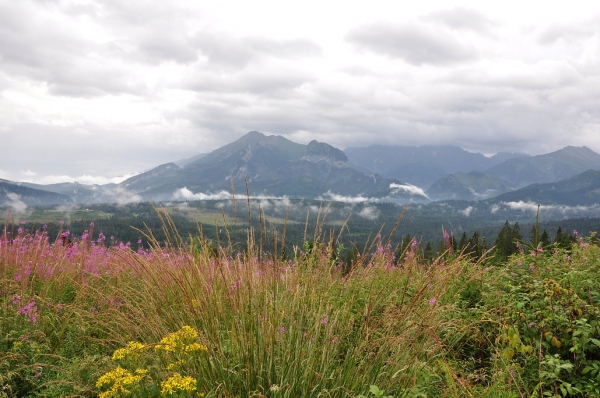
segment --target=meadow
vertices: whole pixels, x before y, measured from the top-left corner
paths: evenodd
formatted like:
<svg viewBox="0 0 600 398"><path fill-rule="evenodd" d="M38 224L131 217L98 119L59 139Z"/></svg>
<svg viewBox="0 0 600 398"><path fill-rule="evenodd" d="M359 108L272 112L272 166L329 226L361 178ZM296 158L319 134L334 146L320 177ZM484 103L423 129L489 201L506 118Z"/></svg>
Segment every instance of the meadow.
<svg viewBox="0 0 600 398"><path fill-rule="evenodd" d="M95 230L93 221L81 236L73 236L62 228L50 236L44 228L4 230L0 239L0 397L150 397L154 396L201 397L600 397L600 257L595 235L580 237L568 248L519 243L519 252L504 262L493 261L493 251L477 261L453 250L448 233L443 232L447 250L434 260L423 259L416 239L401 252L390 242L402 216L388 235L374 234L352 253L352 260L342 259L341 230L325 229L324 216L292 251L282 252L285 233L271 235L270 251L263 250L262 231L248 227L245 242L211 241L200 233L181 237L167 211L158 210L166 239L158 241L150 231L138 231L142 239L133 245L109 239Z"/></svg>

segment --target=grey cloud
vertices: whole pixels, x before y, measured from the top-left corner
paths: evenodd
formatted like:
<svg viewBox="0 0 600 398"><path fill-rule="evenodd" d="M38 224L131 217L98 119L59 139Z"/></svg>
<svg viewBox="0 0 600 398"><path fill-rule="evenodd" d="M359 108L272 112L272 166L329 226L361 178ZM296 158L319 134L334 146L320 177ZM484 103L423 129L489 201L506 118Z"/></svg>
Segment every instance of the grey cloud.
<svg viewBox="0 0 600 398"><path fill-rule="evenodd" d="M96 64L91 60L81 60L77 66L70 64L62 68L57 67L49 71L45 78L47 82L49 93L53 95L73 97L82 97L87 98L107 95L108 94L119 95L124 93L135 94L143 94L146 90L146 86L142 81L134 79L128 72L117 68L107 67Z"/></svg>
<svg viewBox="0 0 600 398"><path fill-rule="evenodd" d="M112 25L113 27L118 28L126 26L131 27L145 27L171 21L173 27L182 27L182 22L191 16L191 10L181 7L176 6L173 2L162 1L142 0L135 1L109 0L103 0L100 14L104 22Z"/></svg>
<svg viewBox="0 0 600 398"><path fill-rule="evenodd" d="M508 87L523 90L535 90L539 91L556 90L563 90L567 87L581 84L583 77L579 71L573 66L561 60L557 61L544 60L544 61L532 64L523 65L523 68L517 71L506 72L502 74L491 75L484 72L470 73L466 71L455 72L439 80L445 83L458 84L462 86L477 86L496 87L500 89L504 89Z"/></svg>
<svg viewBox="0 0 600 398"><path fill-rule="evenodd" d="M64 8L65 13L71 16L79 17L84 16L88 16L96 19L99 15L100 10L100 6L96 4L91 3L89 4L67 4Z"/></svg>
<svg viewBox="0 0 600 398"><path fill-rule="evenodd" d="M170 35L162 32L160 33L155 33L150 36L145 37L138 43L138 50L141 56L154 63L159 63L170 60L183 64L195 62L199 57L198 51L193 48L185 37Z"/></svg>
<svg viewBox="0 0 600 398"><path fill-rule="evenodd" d="M497 76L475 73L449 73L444 78L407 85L403 77L382 76L375 82L370 75L364 83L352 88L340 83L317 80L288 95L279 97L251 95L240 92L229 92L226 96L210 92L198 92L198 98L182 116L198 127L221 132L221 137L213 142L213 147L226 144L248 131L256 130L269 134L282 134L295 141L306 143L314 138L341 148L371 144L420 145L429 142L458 145L471 150L492 153L500 151L519 151L537 154L554 150L580 141L596 150L600 149L600 141L596 139L583 139L598 116L598 95L593 95L596 86L592 79L584 80L568 67L549 64L540 69L532 67L516 77L510 74ZM356 83L360 77L349 77ZM378 86L385 81L385 90Z"/></svg>
<svg viewBox="0 0 600 398"><path fill-rule="evenodd" d="M279 41L262 37L247 37L242 39L242 42L257 52L280 58L294 59L303 57L318 56L321 54L321 50L320 46L312 41L305 39L296 39Z"/></svg>
<svg viewBox="0 0 600 398"><path fill-rule="evenodd" d="M57 25L57 20L39 15L29 15L28 3L23 2L21 7L6 7L0 4L0 67L10 75L47 83L50 94L57 95L91 97L109 94L140 93L144 91L144 85L131 76L131 70L113 65L102 56L102 48L79 37L65 27Z"/></svg>
<svg viewBox="0 0 600 398"><path fill-rule="evenodd" d="M489 29L497 25L498 24L479 11L462 7L456 7L452 9L434 12L422 18L422 20L435 22L443 24L453 29L466 30L474 31L478 33L489 34Z"/></svg>
<svg viewBox="0 0 600 398"><path fill-rule="evenodd" d="M293 59L302 57L317 56L321 53L320 47L315 43L309 40L301 39L279 41L271 39L259 37L248 37L238 38L223 34L216 34L208 32L200 32L192 41L196 47L200 49L210 62L215 64L239 68L246 66L249 62L260 59L264 57L270 57L286 59Z"/></svg>
<svg viewBox="0 0 600 398"><path fill-rule="evenodd" d="M173 133L169 131L157 132L144 132L148 126L138 126L135 133L127 132L132 126L116 126L111 129L94 125L82 126L93 134L81 134L78 127L65 127L36 124L20 124L9 128L4 132L0 132L3 144L8 148L27 148L25 153L17 151L9 151L4 155L2 169L12 175L21 177L21 171L25 169L35 170L41 178L43 174L79 176L86 174L110 177L136 171L140 172L168 162L206 152L200 145L201 140L193 133L187 133L187 138L180 143L168 140Z"/></svg>
<svg viewBox="0 0 600 398"><path fill-rule="evenodd" d="M230 37L220 37L211 33L201 33L192 41L195 46L200 49L203 55L207 57L209 61L218 65L237 67L242 68L257 55L252 49L245 46L237 39Z"/></svg>
<svg viewBox="0 0 600 398"><path fill-rule="evenodd" d="M417 65L427 64L436 65L446 65L466 62L477 58L477 52L472 48L463 45L449 35L418 25L402 25L372 24L355 29L346 36L346 40L359 48L395 58L399 58L410 64Z"/></svg>
<svg viewBox="0 0 600 398"><path fill-rule="evenodd" d="M244 93L263 96L268 96L272 98L282 98L294 95L294 90L306 83L311 82L314 78L302 72L295 72L291 71L281 72L253 71L245 71L232 74L215 75L209 74L191 81L182 83L187 88L196 91L203 92L226 93Z"/></svg>
<svg viewBox="0 0 600 398"><path fill-rule="evenodd" d="M595 34L600 33L600 29L598 27L600 23L600 18L596 18L597 20L592 24L575 25L575 24L570 25L566 24L555 24L543 30L538 37L538 43L545 45L553 44L559 41L564 41L571 42L591 37Z"/></svg>

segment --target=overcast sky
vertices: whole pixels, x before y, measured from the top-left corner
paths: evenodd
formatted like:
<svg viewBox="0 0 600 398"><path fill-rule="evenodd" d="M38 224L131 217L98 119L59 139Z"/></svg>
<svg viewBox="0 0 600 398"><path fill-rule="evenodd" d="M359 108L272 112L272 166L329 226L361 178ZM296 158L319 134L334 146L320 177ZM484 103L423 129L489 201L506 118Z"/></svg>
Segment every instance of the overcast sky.
<svg viewBox="0 0 600 398"><path fill-rule="evenodd" d="M0 140L3 150L0 159L0 178L44 183L71 180L100 183L220 147L253 130L284 136L302 144L314 139L342 148L378 144L408 145L451 144L487 154L510 151L538 154L557 150L567 145L586 146L600 153L600 3L592 1L426 1L370 1L162 0L0 0Z"/></svg>

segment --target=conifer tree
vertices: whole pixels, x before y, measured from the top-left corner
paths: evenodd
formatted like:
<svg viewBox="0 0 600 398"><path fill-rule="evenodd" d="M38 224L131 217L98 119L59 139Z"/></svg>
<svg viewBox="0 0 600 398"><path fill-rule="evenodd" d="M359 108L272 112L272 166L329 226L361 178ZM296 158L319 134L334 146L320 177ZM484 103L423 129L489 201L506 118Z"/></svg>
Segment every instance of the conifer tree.
<svg viewBox="0 0 600 398"><path fill-rule="evenodd" d="M546 247L550 245L551 244L550 240L549 235L545 229L544 229L540 237L540 242L542 246L542 247Z"/></svg>
<svg viewBox="0 0 600 398"><path fill-rule="evenodd" d="M516 222L513 227L512 232L512 242L513 246L517 244L516 243L522 240L522 236L520 231L520 227L518 223L519 222Z"/></svg>
<svg viewBox="0 0 600 398"><path fill-rule="evenodd" d="M514 240L515 234L514 229L510 227L508 220L505 223L498 236L495 243L495 248L496 256L502 259L505 259L509 256L514 253L514 246L515 248ZM518 228L518 224L516 224L514 228Z"/></svg>
<svg viewBox="0 0 600 398"><path fill-rule="evenodd" d="M430 241L428 241L426 246L425 247L424 251L424 255L427 260L432 260L434 256L433 249Z"/></svg>
<svg viewBox="0 0 600 398"><path fill-rule="evenodd" d="M472 258L477 259L481 258L483 254L484 251L482 246L483 246L480 235L479 231L475 231L473 235L469 241L469 252Z"/></svg>
<svg viewBox="0 0 600 398"><path fill-rule="evenodd" d="M559 226L556 233L554 243L560 244L563 238L562 236L563 236L562 228L563 227Z"/></svg>
<svg viewBox="0 0 600 398"><path fill-rule="evenodd" d="M458 248L461 252L465 249L468 244L468 239L465 231L463 231L463 233L459 242Z"/></svg>
<svg viewBox="0 0 600 398"><path fill-rule="evenodd" d="M562 248L567 249L569 248L571 244L572 238L569 234L563 232L561 227L560 225L557 231L554 243L558 245L558 246Z"/></svg>

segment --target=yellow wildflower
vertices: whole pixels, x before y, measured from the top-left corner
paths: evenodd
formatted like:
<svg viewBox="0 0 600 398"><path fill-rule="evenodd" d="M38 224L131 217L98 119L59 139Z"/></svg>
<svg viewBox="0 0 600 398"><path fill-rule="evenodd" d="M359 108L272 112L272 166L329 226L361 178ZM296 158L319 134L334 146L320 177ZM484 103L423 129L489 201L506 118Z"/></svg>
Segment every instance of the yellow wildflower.
<svg viewBox="0 0 600 398"><path fill-rule="evenodd" d="M130 356L137 357L141 351L147 348L144 344L134 341L130 341L127 347L115 350L112 357L112 360L121 360L126 358Z"/></svg>
<svg viewBox="0 0 600 398"><path fill-rule="evenodd" d="M137 375L142 376L144 376L150 372L146 369L136 369L134 373Z"/></svg>
<svg viewBox="0 0 600 398"><path fill-rule="evenodd" d="M193 378L188 376L182 377L179 373L175 373L166 380L161 383L161 396L167 396L182 392L190 392L196 391L196 380ZM200 394L201 397L205 394Z"/></svg>
<svg viewBox="0 0 600 398"><path fill-rule="evenodd" d="M172 333L163 338L155 347L157 351L161 350L169 352L180 352L187 353L195 351L207 351L208 349L204 345L194 342L198 335L196 331L189 326L183 326L180 330Z"/></svg>
<svg viewBox="0 0 600 398"><path fill-rule="evenodd" d="M107 386L111 386L110 389L98 395L101 398L106 398L119 397L130 392L130 389L140 382L148 371L144 369L140 369L136 370L136 376L127 370L120 367L117 368L102 375L97 382L95 386L99 388Z"/></svg>
<svg viewBox="0 0 600 398"><path fill-rule="evenodd" d="M174 368L180 367L185 364L185 360L181 359L173 363L169 363L166 368L166 369L170 371L176 369Z"/></svg>

